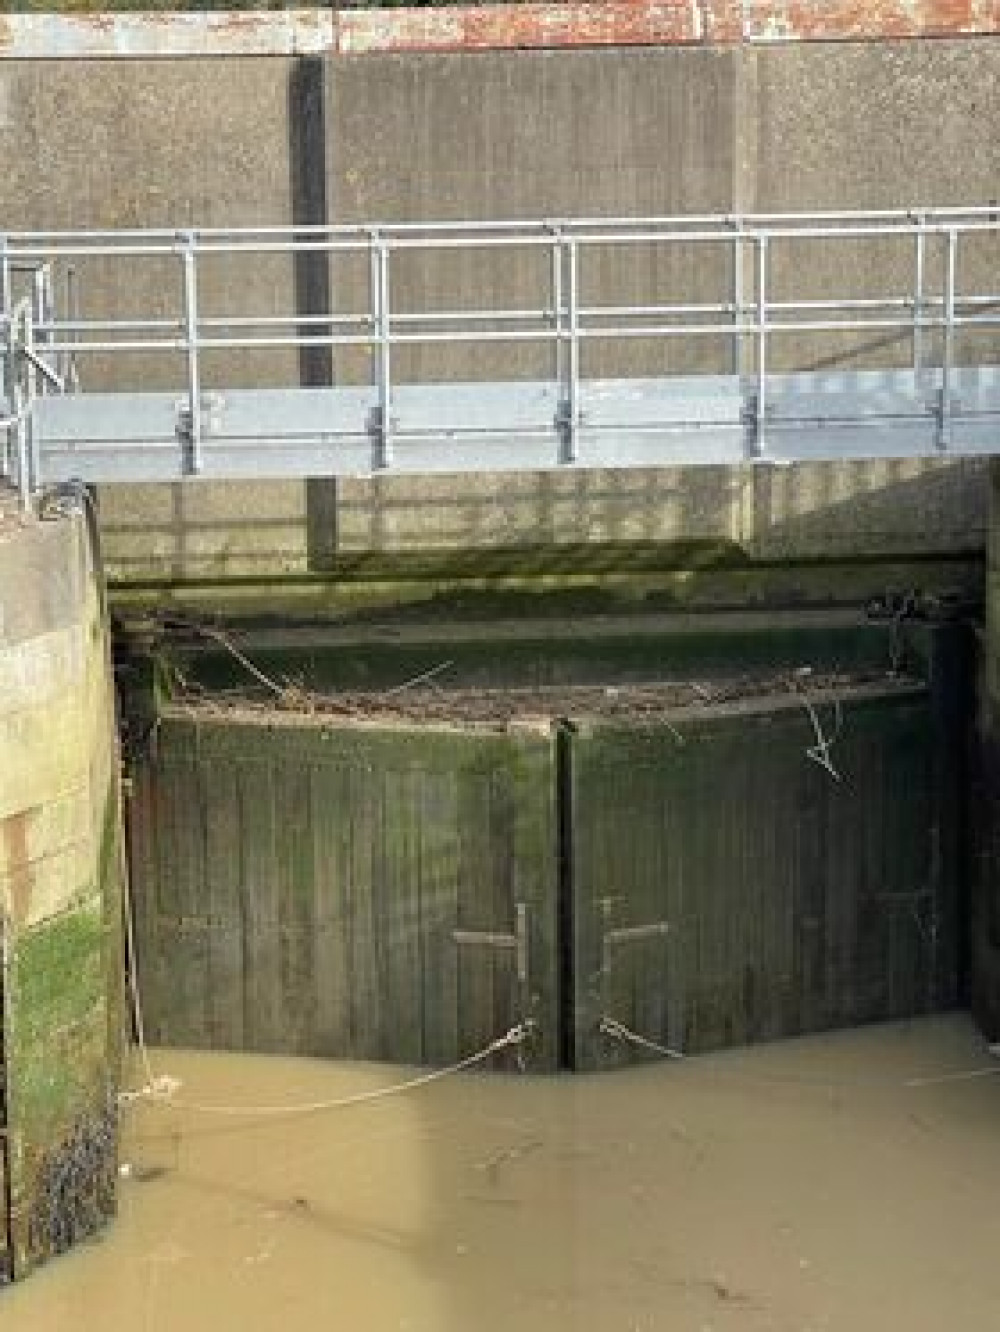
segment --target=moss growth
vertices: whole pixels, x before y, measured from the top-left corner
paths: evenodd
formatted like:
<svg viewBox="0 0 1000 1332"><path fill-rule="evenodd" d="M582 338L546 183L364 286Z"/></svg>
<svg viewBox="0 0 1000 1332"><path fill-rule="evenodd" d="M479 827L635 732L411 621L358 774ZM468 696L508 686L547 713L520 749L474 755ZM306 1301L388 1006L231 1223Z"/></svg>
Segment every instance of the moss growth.
<svg viewBox="0 0 1000 1332"><path fill-rule="evenodd" d="M15 1276L20 1278L40 1262L95 1231L114 1212L117 1153L117 1094L120 1072L122 1033L122 982L120 840L117 792L111 783L105 799L96 878L81 898L62 913L16 935L13 941L8 1014L13 1223Z"/></svg>
<svg viewBox="0 0 1000 1332"><path fill-rule="evenodd" d="M125 970L123 928L123 850L120 805L116 783L111 782L106 796L99 859L99 879L101 894L103 937L102 958L106 996L107 1026L106 1062L107 1078L116 1091L120 1085L126 1017L124 1009L124 974Z"/></svg>
<svg viewBox="0 0 1000 1332"><path fill-rule="evenodd" d="M55 1126L64 1124L75 1112L81 1088L92 1082L95 1071L103 1068L106 1045L105 1008L106 983L103 953L105 930L100 900L95 900L20 935L14 943L12 1010L13 1043L11 1060L12 1096L17 1122L36 1142Z"/></svg>
<svg viewBox="0 0 1000 1332"><path fill-rule="evenodd" d="M674 612L678 610L860 606L872 597L894 591L955 589L980 598L984 573L983 555L903 559L762 563L720 557L679 563L658 547L630 552L599 548L575 558L563 547L545 557L527 552L487 552L473 559L423 557L416 551L406 559L382 557L355 561L324 577L237 578L168 580L142 583L112 582L110 595L113 611L122 618L151 614L211 615L270 624L316 618L343 624L432 622L497 618L539 619L554 615L591 615Z"/></svg>

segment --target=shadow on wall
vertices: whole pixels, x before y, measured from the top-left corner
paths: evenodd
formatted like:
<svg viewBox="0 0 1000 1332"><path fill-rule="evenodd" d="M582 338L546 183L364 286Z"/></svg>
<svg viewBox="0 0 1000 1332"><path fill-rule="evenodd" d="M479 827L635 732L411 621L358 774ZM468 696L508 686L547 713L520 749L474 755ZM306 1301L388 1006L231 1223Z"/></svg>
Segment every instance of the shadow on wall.
<svg viewBox="0 0 1000 1332"><path fill-rule="evenodd" d="M934 463L908 461L765 468L706 468L413 478L343 481L323 514L300 483L209 484L136 487L101 492L101 516L108 573L119 582L263 579L358 573L378 562L406 557L394 576L419 573L414 557L447 562L468 575L487 574L505 566L525 573L565 564L571 550L573 569L648 567L652 547L658 569L685 569L696 563L940 557L977 554L984 545L987 522L986 464L978 462Z"/></svg>

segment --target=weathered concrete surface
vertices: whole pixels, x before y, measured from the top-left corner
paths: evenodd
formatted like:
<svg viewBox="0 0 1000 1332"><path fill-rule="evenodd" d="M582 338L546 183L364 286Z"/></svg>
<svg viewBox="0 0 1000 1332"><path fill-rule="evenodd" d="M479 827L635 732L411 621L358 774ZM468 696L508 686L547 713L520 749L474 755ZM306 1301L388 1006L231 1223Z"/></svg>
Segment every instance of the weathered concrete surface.
<svg viewBox="0 0 1000 1332"><path fill-rule="evenodd" d="M9 1276L20 1278L39 1262L97 1229L113 1210L116 1172L117 1093L121 1034L121 925L118 769L106 615L83 516L23 521L0 502L0 861L0 925L5 961L0 991L7 1118L6 1164L11 1214L0 1219L0 1256Z"/></svg>
<svg viewBox="0 0 1000 1332"><path fill-rule="evenodd" d="M497 52L474 54L242 59L227 68L212 60L44 63L11 60L0 65L0 132L9 169L0 196L7 226L229 223L644 212L971 203L991 198L1000 162L995 118L1000 42L989 39L803 46ZM898 469L855 464L841 468L797 468L779 476L722 469L427 481L401 480L105 493L101 510L110 573L125 583L335 575L338 558L358 552L469 551L555 543L593 546L642 538L675 545L680 570L687 541L722 542L733 559L928 556L981 547L985 525L981 467ZM327 285L345 302L357 277L307 264L296 272L266 263L241 286L248 307L317 309ZM710 293L685 266L653 263L630 277L635 289ZM246 360L208 368L211 377L268 382L291 367ZM519 292L532 275L511 265L476 272L478 290ZM856 274L860 286L878 288L892 278L902 260L874 250ZM130 301L158 304L177 276L165 270L145 293L128 287ZM995 255L970 253L961 281L995 270ZM365 358L343 356L333 369L344 380L368 375ZM290 371L318 383L331 369L314 358ZM417 294L435 280L427 267L399 277ZM820 287L841 269L832 261L803 268ZM860 363L862 354L834 347L839 363ZM873 349L891 360L908 354L902 346ZM101 290L96 269L83 283L84 294ZM220 291L228 275L220 270L206 285ZM531 369L524 357L511 360L512 373ZM861 497L861 524L853 523L855 497ZM693 359L707 366L711 348Z"/></svg>
<svg viewBox="0 0 1000 1332"><path fill-rule="evenodd" d="M195 11L20 13L5 15L0 30L0 58L128 58L164 56L461 51L643 45L798 42L985 35L998 31L998 16L994 0L883 0L860 7L852 0L826 0L821 5L793 0L754 0L737 5L733 0L669 0L562 0L556 3L529 3L317 10L199 12Z"/></svg>
<svg viewBox="0 0 1000 1332"><path fill-rule="evenodd" d="M297 96L296 60L247 58L222 65L212 59L123 63L15 61L0 63L0 143L6 163L0 203L5 228L118 228L160 226L286 224L299 219L292 170L300 146L291 138L290 109ZM110 572L133 576L144 567L129 527L135 518L148 565L179 577L205 571L199 555L233 573L283 569L291 558L300 570L306 563L305 487L299 483L274 483L263 493L253 486L210 492L173 487L151 492L108 492L105 555ZM112 282L108 267L94 260L79 265L80 305L98 317L114 304L123 315L176 313L180 291L179 266L166 262L143 269L144 281L127 265ZM240 270L239 279L242 307L270 313L295 309L295 275L290 266L272 257ZM295 381L295 360L273 353L228 362L224 377L247 384ZM180 384L181 363L147 357L142 364L149 388ZM223 265L206 271L205 300L215 301L228 273ZM92 361L80 367L85 384L107 383L108 365ZM221 367L210 358L206 366L209 383ZM296 515L290 532L284 520L289 511Z"/></svg>
<svg viewBox="0 0 1000 1332"><path fill-rule="evenodd" d="M862 6L849 0L804 3L800 0L701 0L695 5L682 0L605 0L601 3L475 5L435 8L341 10L337 16L337 49L342 52L481 50L494 49L713 43L776 43L987 34L997 31L997 9L992 0L879 0Z"/></svg>

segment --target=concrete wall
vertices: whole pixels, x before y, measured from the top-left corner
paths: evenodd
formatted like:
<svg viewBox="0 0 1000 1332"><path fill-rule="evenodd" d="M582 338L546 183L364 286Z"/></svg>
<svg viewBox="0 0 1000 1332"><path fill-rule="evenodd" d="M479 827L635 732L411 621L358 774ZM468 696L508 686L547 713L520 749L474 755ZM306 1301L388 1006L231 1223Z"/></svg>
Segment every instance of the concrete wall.
<svg viewBox="0 0 1000 1332"><path fill-rule="evenodd" d="M232 223L796 208L975 203L995 194L1000 154L993 89L1000 73L1000 40L985 39L682 49L661 48L270 58L56 62L6 61L0 69L0 134L10 168L0 191L8 226ZM982 468L796 467L780 479L727 470L419 482L397 480L107 493L101 504L109 569L126 582L322 574L356 551L456 550L615 540L722 541L739 557L934 555L982 546L984 527ZM358 276L305 263L293 272L265 264L241 284L256 309L319 309L330 286L335 300L348 300ZM635 289L710 293L681 265L652 262L629 277ZM225 366L224 378L267 380L291 372L316 383L331 373L321 356L294 367L284 362ZM902 258L875 249L855 269L861 287L881 289L901 272ZM776 275L809 272L818 289L843 271L842 255L820 264L790 254ZM476 273L478 289L518 292L531 275L508 266ZM839 348L829 353L842 365L905 357L908 347ZM367 361L344 356L333 369L340 380L366 376ZM995 254L969 254L964 279L995 269ZM427 270L401 275L401 287L424 292L437 279ZM152 304L176 289L175 275L160 274ZM862 496L863 521L852 526L853 496ZM83 290L100 290L96 272ZM511 373L533 372L522 360Z"/></svg>
<svg viewBox="0 0 1000 1332"><path fill-rule="evenodd" d="M0 495L0 926L5 961L1 989L6 1088L8 1189L11 1207L9 1240L14 1278L97 1228L114 1207L121 1005L119 814L118 777L106 615L83 516L22 523ZM7 1221L0 1188L0 1242Z"/></svg>

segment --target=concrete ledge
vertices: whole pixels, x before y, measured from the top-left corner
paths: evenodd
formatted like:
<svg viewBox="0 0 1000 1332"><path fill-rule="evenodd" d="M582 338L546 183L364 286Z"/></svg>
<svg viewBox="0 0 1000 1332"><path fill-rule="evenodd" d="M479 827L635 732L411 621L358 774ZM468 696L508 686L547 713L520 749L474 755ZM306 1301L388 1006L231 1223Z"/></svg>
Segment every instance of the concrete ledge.
<svg viewBox="0 0 1000 1332"><path fill-rule="evenodd" d="M425 8L212 12L156 10L144 13L11 13L0 18L0 59L49 59L221 56L363 55L368 53L572 48L641 45L728 45L818 41L876 41L892 39L989 35L1000 31L1000 13L993 0L885 0L861 7L853 0L807 5L798 0L667 0L585 0L581 2L460 5Z"/></svg>
<svg viewBox="0 0 1000 1332"><path fill-rule="evenodd" d="M0 526L0 651L5 655L16 645L33 639L40 635L65 629L79 624L81 616L81 604L85 596L79 531L68 533L65 523L9 521Z"/></svg>

